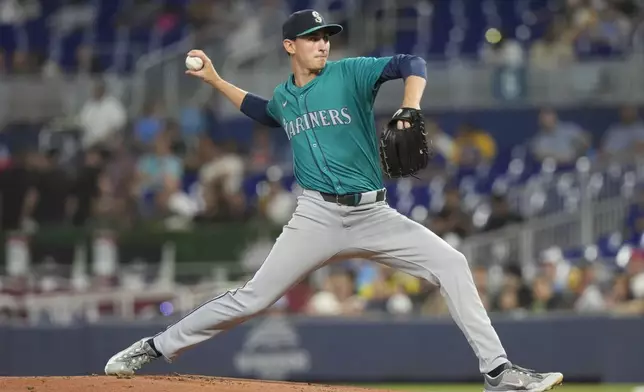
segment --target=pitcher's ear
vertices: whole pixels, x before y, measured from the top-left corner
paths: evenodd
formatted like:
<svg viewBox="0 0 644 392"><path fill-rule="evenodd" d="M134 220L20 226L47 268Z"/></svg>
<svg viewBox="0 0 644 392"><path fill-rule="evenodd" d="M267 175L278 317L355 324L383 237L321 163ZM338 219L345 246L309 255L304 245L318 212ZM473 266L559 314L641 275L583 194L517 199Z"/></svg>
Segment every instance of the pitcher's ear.
<svg viewBox="0 0 644 392"><path fill-rule="evenodd" d="M293 40L285 39L283 42L283 46L285 50L289 56L294 54L295 52L295 43Z"/></svg>

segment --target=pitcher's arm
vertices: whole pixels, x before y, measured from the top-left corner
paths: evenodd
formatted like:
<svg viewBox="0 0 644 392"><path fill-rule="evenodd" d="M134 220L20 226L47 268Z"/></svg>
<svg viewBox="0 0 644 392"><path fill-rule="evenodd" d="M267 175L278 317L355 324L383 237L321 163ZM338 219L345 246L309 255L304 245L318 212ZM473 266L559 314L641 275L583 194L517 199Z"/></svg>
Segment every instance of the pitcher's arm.
<svg viewBox="0 0 644 392"><path fill-rule="evenodd" d="M193 50L188 53L188 56L192 56L200 58L203 62L204 66L199 70L187 70L186 74L198 77L216 89L223 95L239 110L250 118L264 125L272 127L280 127L281 125L272 117L267 113L268 100L248 92L223 79L217 72L208 56L202 50Z"/></svg>

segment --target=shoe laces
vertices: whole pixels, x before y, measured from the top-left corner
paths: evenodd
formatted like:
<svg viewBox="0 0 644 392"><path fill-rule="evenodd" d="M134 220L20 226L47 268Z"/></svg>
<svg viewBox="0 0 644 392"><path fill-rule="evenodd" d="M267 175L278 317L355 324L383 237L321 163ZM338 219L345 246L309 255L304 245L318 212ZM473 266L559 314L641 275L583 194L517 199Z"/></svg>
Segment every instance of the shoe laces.
<svg viewBox="0 0 644 392"><path fill-rule="evenodd" d="M143 344L135 349L132 350L125 353L121 356L121 360L127 362L130 367L137 371L142 366L150 361L150 357L146 350L143 349Z"/></svg>
<svg viewBox="0 0 644 392"><path fill-rule="evenodd" d="M511 369L510 367L510 372L513 372L517 374L524 375L535 378L540 379L542 378L542 376L534 370L521 367L516 365L512 365Z"/></svg>

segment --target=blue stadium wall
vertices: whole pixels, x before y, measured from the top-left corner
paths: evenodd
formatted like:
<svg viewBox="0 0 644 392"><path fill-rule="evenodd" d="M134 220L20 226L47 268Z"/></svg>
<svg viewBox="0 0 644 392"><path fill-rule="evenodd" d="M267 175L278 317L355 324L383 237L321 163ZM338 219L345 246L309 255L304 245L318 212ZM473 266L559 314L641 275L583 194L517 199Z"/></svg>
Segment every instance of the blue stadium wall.
<svg viewBox="0 0 644 392"><path fill-rule="evenodd" d="M460 330L449 320L407 320L295 319L273 317L253 320L189 350L171 365L159 360L145 369L146 374L164 374L173 373L318 382L451 381L480 381L477 362ZM497 319L495 325L511 359L521 365L545 371L552 370L563 371L568 381L644 382L644 318L546 316L538 319L511 320ZM112 354L144 336L151 336L168 324L112 324L59 328L51 327L15 328L0 325L0 376L72 375L101 374L106 361Z"/></svg>
<svg viewBox="0 0 644 392"><path fill-rule="evenodd" d="M538 108L505 108L493 110L479 110L425 111L425 115L436 119L443 129L450 134L454 133L459 124L468 121L488 131L496 140L500 151L509 149L528 140L538 131ZM594 137L596 142L600 141L601 136L610 125L618 120L618 107L573 107L559 110L560 118L565 121L574 121L590 132ZM233 119L222 121L217 128L209 131L216 140L223 141L229 139L236 140L241 146L248 145L251 141L254 123L245 117L241 116ZM35 148L38 144L39 127L32 124L19 124L5 128L4 132L0 132L0 145L5 145L12 151L30 146ZM275 140L279 143L285 144L289 141L276 129ZM383 116L392 115L380 113Z"/></svg>

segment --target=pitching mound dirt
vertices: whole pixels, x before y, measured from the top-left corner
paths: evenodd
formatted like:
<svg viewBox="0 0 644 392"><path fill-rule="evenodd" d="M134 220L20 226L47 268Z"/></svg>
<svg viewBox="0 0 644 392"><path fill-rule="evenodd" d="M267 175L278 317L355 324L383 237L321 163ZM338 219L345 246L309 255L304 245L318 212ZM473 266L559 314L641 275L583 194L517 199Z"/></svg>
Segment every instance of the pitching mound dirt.
<svg viewBox="0 0 644 392"><path fill-rule="evenodd" d="M321 385L298 383L290 383L250 380L206 377L186 375L174 375L172 376L139 376L124 378L101 376L59 377L0 377L0 391L5 392L125 392L265 392L361 392L374 391L362 388Z"/></svg>

